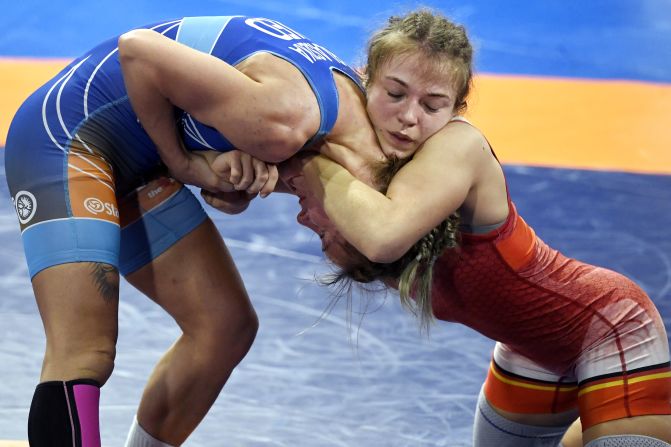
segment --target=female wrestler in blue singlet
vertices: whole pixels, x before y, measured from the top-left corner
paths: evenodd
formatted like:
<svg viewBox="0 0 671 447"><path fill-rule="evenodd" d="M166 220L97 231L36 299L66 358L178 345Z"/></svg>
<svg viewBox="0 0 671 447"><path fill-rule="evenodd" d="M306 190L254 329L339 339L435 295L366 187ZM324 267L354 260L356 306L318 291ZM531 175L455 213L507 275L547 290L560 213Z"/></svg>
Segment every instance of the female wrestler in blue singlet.
<svg viewBox="0 0 671 447"><path fill-rule="evenodd" d="M112 373L116 343L119 273L173 316L184 333L155 368L145 390L137 418L143 429L136 425L127 445L180 445L209 410L230 373L252 345L258 323L238 273L218 232L183 182L214 190L223 187L206 157L195 150L228 151L233 145L263 160L276 162L319 140L321 149L353 171L382 155L366 115L362 90L353 71L330 51L274 20L236 16L186 18L153 25L104 42L71 64L26 100L12 121L5 152L8 184L18 215L33 288L45 328L47 343L40 384L36 388L29 416L29 438L32 446L99 446L98 409L99 389ZM253 193L264 187L268 173L261 172L248 190ZM163 161L172 175L161 174Z"/></svg>

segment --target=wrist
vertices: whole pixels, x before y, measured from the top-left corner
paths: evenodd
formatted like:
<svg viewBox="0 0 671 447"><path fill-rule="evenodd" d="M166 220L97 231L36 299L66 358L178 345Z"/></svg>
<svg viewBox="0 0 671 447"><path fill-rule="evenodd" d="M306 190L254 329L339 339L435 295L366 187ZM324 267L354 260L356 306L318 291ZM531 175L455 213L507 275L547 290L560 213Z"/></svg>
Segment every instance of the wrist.
<svg viewBox="0 0 671 447"><path fill-rule="evenodd" d="M173 175L179 180L187 180L191 178L192 162L188 152L181 148L178 150L173 151L171 156L164 160L164 162Z"/></svg>

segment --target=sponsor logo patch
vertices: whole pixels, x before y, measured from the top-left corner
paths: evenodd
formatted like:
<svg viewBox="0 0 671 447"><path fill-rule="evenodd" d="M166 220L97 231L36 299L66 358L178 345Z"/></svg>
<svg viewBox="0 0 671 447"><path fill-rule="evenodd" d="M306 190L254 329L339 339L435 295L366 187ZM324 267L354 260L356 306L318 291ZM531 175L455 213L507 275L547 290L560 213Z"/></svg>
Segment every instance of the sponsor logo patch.
<svg viewBox="0 0 671 447"><path fill-rule="evenodd" d="M119 217L119 213L118 210L113 203L104 202L96 197L90 197L84 200L84 207L90 212L94 215L105 214L109 216Z"/></svg>
<svg viewBox="0 0 671 447"><path fill-rule="evenodd" d="M21 224L26 224L34 217L37 207L37 202L35 196L31 193L27 191L19 191L13 199L18 218Z"/></svg>

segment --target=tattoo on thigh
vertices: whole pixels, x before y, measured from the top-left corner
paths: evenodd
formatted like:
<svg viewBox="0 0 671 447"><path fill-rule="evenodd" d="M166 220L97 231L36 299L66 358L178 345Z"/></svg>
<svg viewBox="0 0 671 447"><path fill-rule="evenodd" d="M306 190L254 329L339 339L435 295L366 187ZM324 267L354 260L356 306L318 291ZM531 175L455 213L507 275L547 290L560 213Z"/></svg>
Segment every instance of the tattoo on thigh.
<svg viewBox="0 0 671 447"><path fill-rule="evenodd" d="M119 276L116 268L108 264L99 263L95 263L92 270L93 279L101 295L105 301L111 301L118 298L119 290Z"/></svg>

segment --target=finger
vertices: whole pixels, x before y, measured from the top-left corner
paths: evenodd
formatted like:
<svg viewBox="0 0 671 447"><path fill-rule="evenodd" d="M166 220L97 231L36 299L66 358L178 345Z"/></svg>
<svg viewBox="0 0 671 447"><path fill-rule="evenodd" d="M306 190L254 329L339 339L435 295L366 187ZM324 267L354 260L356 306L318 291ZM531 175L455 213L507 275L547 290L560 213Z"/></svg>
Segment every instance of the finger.
<svg viewBox="0 0 671 447"><path fill-rule="evenodd" d="M225 213L232 214L231 210L235 208L235 204L233 204L227 200L222 199L221 197L214 193L205 190L201 190L201 195L206 203L212 207L216 209Z"/></svg>
<svg viewBox="0 0 671 447"><path fill-rule="evenodd" d="M229 162L230 173L229 175L228 182L234 185L238 184L242 176L243 171L243 167L240 160L240 157L234 156L231 155L228 160Z"/></svg>
<svg viewBox="0 0 671 447"><path fill-rule="evenodd" d="M216 188L218 192L222 192L227 193L236 191L235 187L236 186L231 183L221 179L222 178L218 178L217 181L217 186Z"/></svg>
<svg viewBox="0 0 671 447"><path fill-rule="evenodd" d="M211 160L210 164L212 169L216 174L221 176L227 174L230 170L230 166L231 156L229 152L219 154L212 162Z"/></svg>
<svg viewBox="0 0 671 447"><path fill-rule="evenodd" d="M243 191L233 191L235 192L224 194L214 194L212 202L212 206L221 211L228 214L239 214L248 208L252 199L256 196L250 195Z"/></svg>
<svg viewBox="0 0 671 447"><path fill-rule="evenodd" d="M246 190L252 183L254 179L254 170L251 156L245 153L241 153L240 157L241 169L241 177L235 184L236 189L242 191Z"/></svg>
<svg viewBox="0 0 671 447"><path fill-rule="evenodd" d="M250 186L246 190L247 193L252 194L257 194L268 180L268 168L265 162L255 159L252 161L254 172L254 180Z"/></svg>
<svg viewBox="0 0 671 447"><path fill-rule="evenodd" d="M200 192L201 196L208 205L213 206L213 202L214 196L212 192L203 189L202 188Z"/></svg>
<svg viewBox="0 0 671 447"><path fill-rule="evenodd" d="M200 192L201 197L205 200L207 201L209 198L211 193L208 193L210 192L203 189L201 189Z"/></svg>
<svg viewBox="0 0 671 447"><path fill-rule="evenodd" d="M260 191L260 196L263 198L267 197L270 193L274 191L277 183L279 179L279 174L277 165L268 165L268 178L265 184Z"/></svg>

